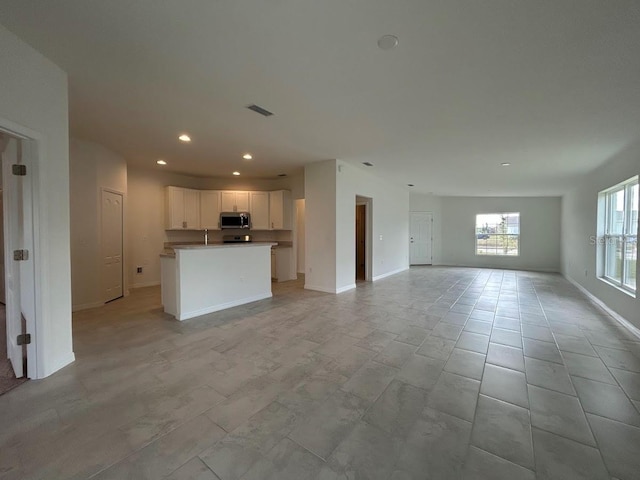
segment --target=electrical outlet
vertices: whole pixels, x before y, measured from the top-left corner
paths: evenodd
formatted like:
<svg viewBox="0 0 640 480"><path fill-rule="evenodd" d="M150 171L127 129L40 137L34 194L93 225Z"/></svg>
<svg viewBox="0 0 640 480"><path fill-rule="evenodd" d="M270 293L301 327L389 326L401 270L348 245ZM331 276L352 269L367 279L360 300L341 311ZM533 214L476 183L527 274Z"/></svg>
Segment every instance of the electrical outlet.
<svg viewBox="0 0 640 480"><path fill-rule="evenodd" d="M136 269L136 273L138 274L142 274L143 272L143 268L142 266L138 266Z"/></svg>

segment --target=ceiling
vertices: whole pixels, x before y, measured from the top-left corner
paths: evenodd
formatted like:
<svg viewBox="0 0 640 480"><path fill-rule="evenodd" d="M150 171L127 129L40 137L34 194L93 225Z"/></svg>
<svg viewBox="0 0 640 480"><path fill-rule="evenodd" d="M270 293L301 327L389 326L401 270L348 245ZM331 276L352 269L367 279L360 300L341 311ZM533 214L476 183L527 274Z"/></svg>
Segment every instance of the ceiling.
<svg viewBox="0 0 640 480"><path fill-rule="evenodd" d="M452 195L561 195L576 177L591 170L640 137L640 3L636 0L268 0L188 0L160 2L156 0L0 0L0 22L69 73L71 135L101 143L124 156L130 164L203 176L230 176L235 169L247 177L267 178L300 170L305 163L338 158L373 172L398 185L415 184L412 191ZM376 40L385 33L398 36L400 44L393 50L379 50ZM267 119L244 108L253 102L275 113ZM183 145L176 138L187 131L194 141ZM165 168L154 165L159 157L169 162ZM255 156L250 162L240 158L248 151Z"/></svg>

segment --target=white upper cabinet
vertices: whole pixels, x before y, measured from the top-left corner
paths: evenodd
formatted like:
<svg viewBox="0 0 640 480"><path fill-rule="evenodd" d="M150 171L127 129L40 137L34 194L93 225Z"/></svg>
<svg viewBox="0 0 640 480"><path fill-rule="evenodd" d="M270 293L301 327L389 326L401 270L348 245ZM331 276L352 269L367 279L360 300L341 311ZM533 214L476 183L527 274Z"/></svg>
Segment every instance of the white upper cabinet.
<svg viewBox="0 0 640 480"><path fill-rule="evenodd" d="M249 196L250 192L242 191L221 191L221 212L248 212L250 207Z"/></svg>
<svg viewBox="0 0 640 480"><path fill-rule="evenodd" d="M275 230L292 230L292 209L291 192L286 190L275 191L269 192L270 229Z"/></svg>
<svg viewBox="0 0 640 480"><path fill-rule="evenodd" d="M213 230L220 229L219 218L220 220L221 204L221 191L200 191L200 223L201 229L208 229Z"/></svg>
<svg viewBox="0 0 640 480"><path fill-rule="evenodd" d="M249 193L250 201L249 210L251 217L251 229L258 230L270 230L269 217L269 192L259 192L253 191Z"/></svg>
<svg viewBox="0 0 640 480"><path fill-rule="evenodd" d="M250 208L250 201L249 192L236 192L236 207L238 212L249 212Z"/></svg>
<svg viewBox="0 0 640 480"><path fill-rule="evenodd" d="M251 216L251 229L258 230L292 230L292 207L291 192L286 190L268 192L264 191L232 191L196 190L172 186L166 186L165 230L199 230L203 229L216 230L220 229L219 221L221 212L249 212Z"/></svg>
<svg viewBox="0 0 640 480"><path fill-rule="evenodd" d="M200 228L200 192L197 190L168 186L165 195L165 227L169 230L196 230Z"/></svg>

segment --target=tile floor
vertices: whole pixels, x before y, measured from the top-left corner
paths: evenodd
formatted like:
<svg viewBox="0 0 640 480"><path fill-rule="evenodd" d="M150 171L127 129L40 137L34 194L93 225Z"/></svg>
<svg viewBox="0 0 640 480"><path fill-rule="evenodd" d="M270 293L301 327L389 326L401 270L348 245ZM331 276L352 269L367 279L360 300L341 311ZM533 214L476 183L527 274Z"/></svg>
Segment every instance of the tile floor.
<svg viewBox="0 0 640 480"><path fill-rule="evenodd" d="M162 313L158 288L139 289L125 299L74 316L74 342L77 362L45 380L28 382L0 398L0 479L198 479L202 480L409 479L640 479L640 342L594 306L558 275L494 270L423 267L397 275L337 296L301 290L299 281L276 286L273 299L179 323Z"/></svg>

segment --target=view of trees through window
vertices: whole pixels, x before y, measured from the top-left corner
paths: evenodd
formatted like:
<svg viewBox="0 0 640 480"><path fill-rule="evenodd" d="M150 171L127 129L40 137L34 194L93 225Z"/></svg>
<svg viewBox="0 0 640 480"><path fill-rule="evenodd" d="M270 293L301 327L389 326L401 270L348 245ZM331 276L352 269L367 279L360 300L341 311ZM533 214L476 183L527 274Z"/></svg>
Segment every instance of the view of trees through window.
<svg viewBox="0 0 640 480"><path fill-rule="evenodd" d="M519 256L520 217L520 213L492 213L490 214L480 214L476 215L476 255L482 255L515 256Z"/></svg>

